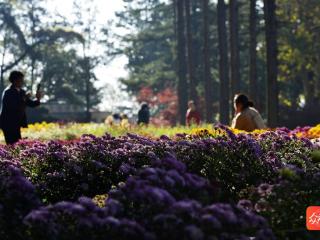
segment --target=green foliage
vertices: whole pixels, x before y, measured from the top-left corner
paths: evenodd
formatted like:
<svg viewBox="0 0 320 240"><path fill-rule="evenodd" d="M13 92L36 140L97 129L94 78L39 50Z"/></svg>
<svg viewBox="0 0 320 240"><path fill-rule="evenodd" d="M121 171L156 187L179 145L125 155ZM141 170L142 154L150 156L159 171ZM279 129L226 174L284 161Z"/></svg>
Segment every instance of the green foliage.
<svg viewBox="0 0 320 240"><path fill-rule="evenodd" d="M0 4L0 25L4 27L0 31L0 47L2 55L1 76L1 88L5 86L4 77L14 68L18 68L23 69L26 73L27 85L32 92L36 82L41 82L47 99L50 101L63 102L75 105L86 106L86 97L88 87L90 92L89 103L90 109L100 103L100 90L95 87L93 83L96 79L92 70L97 64L97 59L89 57L78 51L79 47L86 45L88 41L94 40L86 38L85 32L78 32L74 30L76 26L69 22L58 23L54 21L49 21L44 18L49 15L48 9L42 8L44 0L29 1L7 1ZM15 55L14 60L10 62L10 55ZM51 16L53 20L57 16ZM87 86L86 81L89 82Z"/></svg>
<svg viewBox="0 0 320 240"><path fill-rule="evenodd" d="M291 106L297 106L300 100L299 98L302 94L307 106L311 106L319 103L319 97L320 87L318 83L320 76L319 67L320 63L319 52L320 46L318 41L319 37L320 10L319 1L316 0L306 1L295 0L291 1L286 0L278 2L279 32L279 64L279 79L282 84L281 93L282 99L288 99Z"/></svg>
<svg viewBox="0 0 320 240"><path fill-rule="evenodd" d="M86 76L84 60L78 56L76 51L72 49L68 51L64 50L58 45L45 46L42 50L42 61L44 65L42 82L46 93L51 101L61 102L62 101L71 104L83 106L85 105L85 100L86 86L84 80ZM95 106L99 101L100 97L97 89L93 87L93 83L90 81L91 97L91 103Z"/></svg>
<svg viewBox="0 0 320 240"><path fill-rule="evenodd" d="M117 14L120 27L135 29L134 33L124 36L121 40L123 49L120 51L128 57L128 63L127 68L129 71L129 77L121 81L128 86L128 90L137 94L142 87L149 86L155 90L160 91L169 86L175 86L175 67L174 60L175 56L174 47L174 23L173 19L174 15L172 6L157 0L152 1L128 1L126 10Z"/></svg>

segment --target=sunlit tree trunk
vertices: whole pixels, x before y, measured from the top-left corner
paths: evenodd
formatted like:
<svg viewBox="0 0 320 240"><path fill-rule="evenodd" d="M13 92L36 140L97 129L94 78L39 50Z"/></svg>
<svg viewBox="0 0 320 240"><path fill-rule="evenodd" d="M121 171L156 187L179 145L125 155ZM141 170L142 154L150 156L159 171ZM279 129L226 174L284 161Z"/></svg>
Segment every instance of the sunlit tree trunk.
<svg viewBox="0 0 320 240"><path fill-rule="evenodd" d="M212 78L210 72L210 67L209 36L209 22L208 20L209 0L203 0L203 25L204 23L203 30L203 42L204 40L203 53L204 74L205 92L205 106L206 110L205 114L207 123L208 122L212 122L213 120L213 87Z"/></svg>
<svg viewBox="0 0 320 240"><path fill-rule="evenodd" d="M35 33L36 23L34 13L34 4L32 1L31 5L31 9L29 15L30 15L31 25L31 44L33 45L35 42ZM36 60L35 51L32 51L32 54L30 55L31 61L31 77L30 90L32 93L35 80L35 68Z"/></svg>
<svg viewBox="0 0 320 240"><path fill-rule="evenodd" d="M229 82L228 47L227 40L226 17L226 5L224 0L218 0L217 10L218 14L218 26L219 48L220 60L219 64L220 86L220 122L224 124L229 124L230 111L229 96Z"/></svg>
<svg viewBox="0 0 320 240"><path fill-rule="evenodd" d="M31 59L31 78L30 89L32 92L34 84L35 80L35 59Z"/></svg>
<svg viewBox="0 0 320 240"><path fill-rule="evenodd" d="M238 3L239 5L238 0L230 0L229 3L229 14L230 36L230 53L231 61L230 59L231 65L231 88L232 98L235 94L240 92L240 66L239 45L239 34L238 7L239 9Z"/></svg>
<svg viewBox="0 0 320 240"><path fill-rule="evenodd" d="M250 15L249 19L250 27L249 25L250 39L250 60L249 67L250 71L249 75L249 94L252 100L258 105L259 105L258 99L257 76L257 49L256 51L257 45L257 32L256 27L257 21L256 0L250 0Z"/></svg>
<svg viewBox="0 0 320 240"><path fill-rule="evenodd" d="M266 33L265 34L266 38L267 58L267 105L268 125L271 127L276 127L278 119L278 94L277 77L278 73L277 50L277 33L276 10L276 5L275 0L264 0L264 13L266 29Z"/></svg>
<svg viewBox="0 0 320 240"><path fill-rule="evenodd" d="M0 96L2 96L2 92L3 92L5 87L4 84L4 75L5 61L7 46L7 32L5 32L3 40L2 52L1 57L0 75Z"/></svg>
<svg viewBox="0 0 320 240"><path fill-rule="evenodd" d="M179 116L179 120L180 124L184 125L186 121L186 116L188 96L187 76L186 63L186 50L185 33L184 28L185 30L184 11L184 0L176 0L177 22L177 56L178 64L177 68L178 72L178 84L177 88L178 96Z"/></svg>

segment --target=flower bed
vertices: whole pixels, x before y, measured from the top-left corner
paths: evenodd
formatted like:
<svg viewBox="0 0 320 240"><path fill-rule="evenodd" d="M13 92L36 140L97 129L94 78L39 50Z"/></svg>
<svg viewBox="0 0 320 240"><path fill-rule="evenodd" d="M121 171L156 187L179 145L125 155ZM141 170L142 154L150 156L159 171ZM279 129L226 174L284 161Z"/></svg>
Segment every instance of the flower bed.
<svg viewBox="0 0 320 240"><path fill-rule="evenodd" d="M194 135L179 134L172 138L165 136L152 139L132 134L120 137L86 135L77 141L21 142L14 147L2 147L0 154L0 239L276 239L318 239L320 236L305 230L305 210L307 206L320 204L320 191L318 186L320 173L320 160L316 151L319 146L305 138L300 138L283 130L253 134L235 134L227 128L220 127L214 136L212 132L202 131ZM100 205L95 201L105 195L105 200L100 200Z"/></svg>
<svg viewBox="0 0 320 240"><path fill-rule="evenodd" d="M213 125L207 124L199 126L193 126L189 127L183 126L169 127L152 125L146 126L128 125L124 127L119 125L110 126L105 124L91 123L48 123L44 122L42 123L30 124L29 127L22 130L22 137L29 140L39 140L43 141L58 140L67 140L67 141L79 139L83 134L91 134L102 137L107 132L115 136L122 136L128 133L134 133L141 136L145 136L151 138L159 137L163 135L166 135L173 138L176 134L181 133L196 135L209 135L214 137L224 135L226 134L224 130L219 127L214 127ZM282 128L277 129L277 131L282 131L287 133L287 135L291 136L295 135L299 138L318 139L320 138L320 124L314 127L299 127L293 130ZM276 131L269 129L264 130L257 130L250 134L257 136L270 131ZM233 129L229 129L236 134L247 134L246 132ZM4 143L4 138L0 130L0 142Z"/></svg>

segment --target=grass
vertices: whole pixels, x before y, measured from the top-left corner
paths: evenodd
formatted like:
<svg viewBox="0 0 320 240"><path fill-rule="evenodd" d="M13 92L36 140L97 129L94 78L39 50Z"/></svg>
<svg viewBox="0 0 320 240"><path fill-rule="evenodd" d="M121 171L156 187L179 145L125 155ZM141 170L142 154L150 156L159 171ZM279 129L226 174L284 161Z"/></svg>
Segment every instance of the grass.
<svg viewBox="0 0 320 240"><path fill-rule="evenodd" d="M193 126L189 127L183 126L170 127L149 125L150 126L132 126L128 127L114 126L109 126L105 124L89 123L71 123L62 125L57 123L38 123L31 125L30 124L28 128L22 129L22 136L24 139L37 140L72 140L76 139L80 137L84 134L92 134L96 136L101 136L107 133L111 134L113 136L118 136L125 135L128 133L134 133L140 135L149 137L154 138L164 135L171 137L179 133L184 133L188 134L192 132L195 128L200 128ZM4 138L2 132L0 134L0 142L4 143ZM213 128L209 125L202 125L201 128Z"/></svg>

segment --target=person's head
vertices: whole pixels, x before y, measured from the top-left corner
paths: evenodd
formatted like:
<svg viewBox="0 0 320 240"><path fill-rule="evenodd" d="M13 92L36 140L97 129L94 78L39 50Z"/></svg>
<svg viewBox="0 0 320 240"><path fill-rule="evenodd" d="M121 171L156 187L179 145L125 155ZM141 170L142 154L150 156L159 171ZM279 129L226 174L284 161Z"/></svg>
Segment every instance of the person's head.
<svg viewBox="0 0 320 240"><path fill-rule="evenodd" d="M249 98L244 94L236 94L234 98L234 108L237 113L242 111L250 107L252 107L254 106L253 102L249 101Z"/></svg>
<svg viewBox="0 0 320 240"><path fill-rule="evenodd" d="M18 71L13 71L10 73L9 80L12 84L13 86L17 88L21 88L23 86L24 82L24 74L22 72Z"/></svg>
<svg viewBox="0 0 320 240"><path fill-rule="evenodd" d="M116 120L122 119L121 118L120 114L116 113L113 114L113 119Z"/></svg>
<svg viewBox="0 0 320 240"><path fill-rule="evenodd" d="M192 110L195 110L195 104L193 100L190 100L188 103L188 108Z"/></svg>
<svg viewBox="0 0 320 240"><path fill-rule="evenodd" d="M141 109L144 110L148 110L149 108L148 104L146 103L142 103L141 105Z"/></svg>

